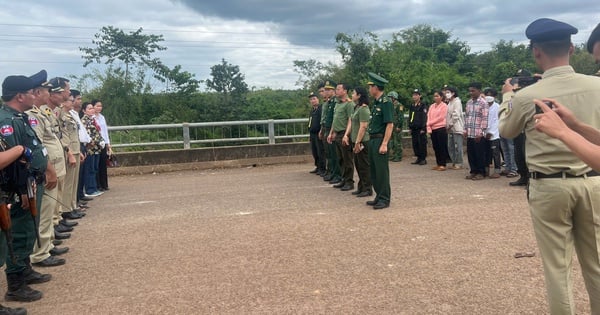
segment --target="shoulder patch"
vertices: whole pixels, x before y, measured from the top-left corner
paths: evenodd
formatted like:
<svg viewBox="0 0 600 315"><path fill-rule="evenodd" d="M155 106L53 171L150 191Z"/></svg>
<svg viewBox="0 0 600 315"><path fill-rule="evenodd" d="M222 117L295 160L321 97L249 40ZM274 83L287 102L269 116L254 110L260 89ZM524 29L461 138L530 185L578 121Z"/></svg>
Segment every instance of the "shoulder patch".
<svg viewBox="0 0 600 315"><path fill-rule="evenodd" d="M0 134L1 134L6 137L12 135L14 132L14 130L12 126L10 125L4 125L0 127Z"/></svg>
<svg viewBox="0 0 600 315"><path fill-rule="evenodd" d="M28 120L31 127L37 127L39 123L36 117L33 116L29 116Z"/></svg>

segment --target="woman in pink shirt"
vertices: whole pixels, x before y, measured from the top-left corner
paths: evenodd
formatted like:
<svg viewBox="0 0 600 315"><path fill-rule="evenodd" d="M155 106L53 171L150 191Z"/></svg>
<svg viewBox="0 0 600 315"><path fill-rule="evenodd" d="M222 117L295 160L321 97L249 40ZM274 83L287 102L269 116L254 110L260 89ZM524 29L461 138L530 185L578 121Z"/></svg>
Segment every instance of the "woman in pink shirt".
<svg viewBox="0 0 600 315"><path fill-rule="evenodd" d="M436 158L436 166L431 169L441 171L446 170L446 163L449 156L447 146L448 137L447 136L446 126L447 104L443 102L443 97L441 91L434 91L433 97L434 103L429 108L427 115L427 131L430 135Z"/></svg>

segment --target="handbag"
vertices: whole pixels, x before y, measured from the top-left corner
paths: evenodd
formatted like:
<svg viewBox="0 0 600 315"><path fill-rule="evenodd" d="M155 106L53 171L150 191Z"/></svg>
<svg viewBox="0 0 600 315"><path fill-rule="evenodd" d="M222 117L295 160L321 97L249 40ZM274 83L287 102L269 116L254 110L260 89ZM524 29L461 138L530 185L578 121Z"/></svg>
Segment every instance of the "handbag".
<svg viewBox="0 0 600 315"><path fill-rule="evenodd" d="M109 155L106 161L106 163L107 167L118 167L119 163L118 164L118 160L115 154L114 153L110 155Z"/></svg>

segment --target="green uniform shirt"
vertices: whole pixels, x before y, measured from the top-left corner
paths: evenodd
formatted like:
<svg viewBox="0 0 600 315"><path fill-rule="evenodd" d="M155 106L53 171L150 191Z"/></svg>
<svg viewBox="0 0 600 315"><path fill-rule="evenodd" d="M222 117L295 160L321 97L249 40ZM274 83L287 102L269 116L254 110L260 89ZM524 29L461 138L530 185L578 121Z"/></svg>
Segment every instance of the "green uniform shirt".
<svg viewBox="0 0 600 315"><path fill-rule="evenodd" d="M511 92L504 94L503 101L500 111L499 131L504 138L514 138L524 130L526 134L526 158L529 170L546 174L553 174L561 172L566 172L573 175L581 175L592 170L574 154L560 141L535 130L533 117L535 113L535 106L533 99L551 98L555 99L573 112L577 119L596 128L600 128L600 107L598 103L600 99L600 77L594 77L575 73L571 66L562 66L550 69L544 72L543 79L532 85L522 89L515 94Z"/></svg>
<svg viewBox="0 0 600 315"><path fill-rule="evenodd" d="M0 133L9 145L11 147L18 145L22 145L28 148L32 151L32 159L29 171L31 175L37 176L42 175L45 173L47 165L47 152L35 132L30 125L29 118L27 114L19 112L6 105L2 105L0 108Z"/></svg>
<svg viewBox="0 0 600 315"><path fill-rule="evenodd" d="M368 129L368 134L384 134L388 123L393 123L393 106L390 99L383 95L375 101L371 113L371 118L370 123Z"/></svg>
<svg viewBox="0 0 600 315"><path fill-rule="evenodd" d="M321 105L321 119L320 123L322 127L325 123L326 114L328 109L328 102L323 102Z"/></svg>
<svg viewBox="0 0 600 315"><path fill-rule="evenodd" d="M324 111L325 117L324 126L327 128L331 128L332 126L334 113L336 105L336 98L332 98L328 101L327 105L327 109L328 110Z"/></svg>
<svg viewBox="0 0 600 315"><path fill-rule="evenodd" d="M338 133L343 133L347 129L348 121L351 117L353 113L354 109L354 104L351 100L343 103L337 103L334 110L333 120L332 127L334 131Z"/></svg>
<svg viewBox="0 0 600 315"><path fill-rule="evenodd" d="M360 122L369 122L370 118L370 111L368 105L364 105L360 106L356 106L356 107L352 115L351 137L352 143L356 143L357 138L360 127ZM370 139L369 134L365 129L365 133L360 142L365 142Z"/></svg>

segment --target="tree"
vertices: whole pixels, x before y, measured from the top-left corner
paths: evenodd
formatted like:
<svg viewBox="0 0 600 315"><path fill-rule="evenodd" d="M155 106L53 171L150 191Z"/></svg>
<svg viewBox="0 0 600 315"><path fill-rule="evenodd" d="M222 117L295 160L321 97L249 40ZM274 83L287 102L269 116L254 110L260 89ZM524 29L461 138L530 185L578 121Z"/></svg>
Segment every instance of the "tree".
<svg viewBox="0 0 600 315"><path fill-rule="evenodd" d="M134 64L145 65L154 70L160 65L159 60L151 56L154 52L166 50L166 47L159 45L160 42L164 40L162 35L151 35L142 34L143 29L141 27L137 30L128 34L121 29L110 26L105 26L101 28L100 33L95 34L95 39L91 42L97 46L95 48L83 47L79 49L85 54L81 57L85 60L84 67L94 62L101 63L101 60L105 59L105 64L111 64L116 60L122 61L125 65L125 78L129 78L129 67Z"/></svg>
<svg viewBox="0 0 600 315"><path fill-rule="evenodd" d="M240 74L239 66L230 64L223 58L221 64L215 65L211 67L211 72L212 80L208 79L205 82L208 88L220 93L227 97L230 95L240 96L248 92L248 85L244 82L245 77L241 72Z"/></svg>

